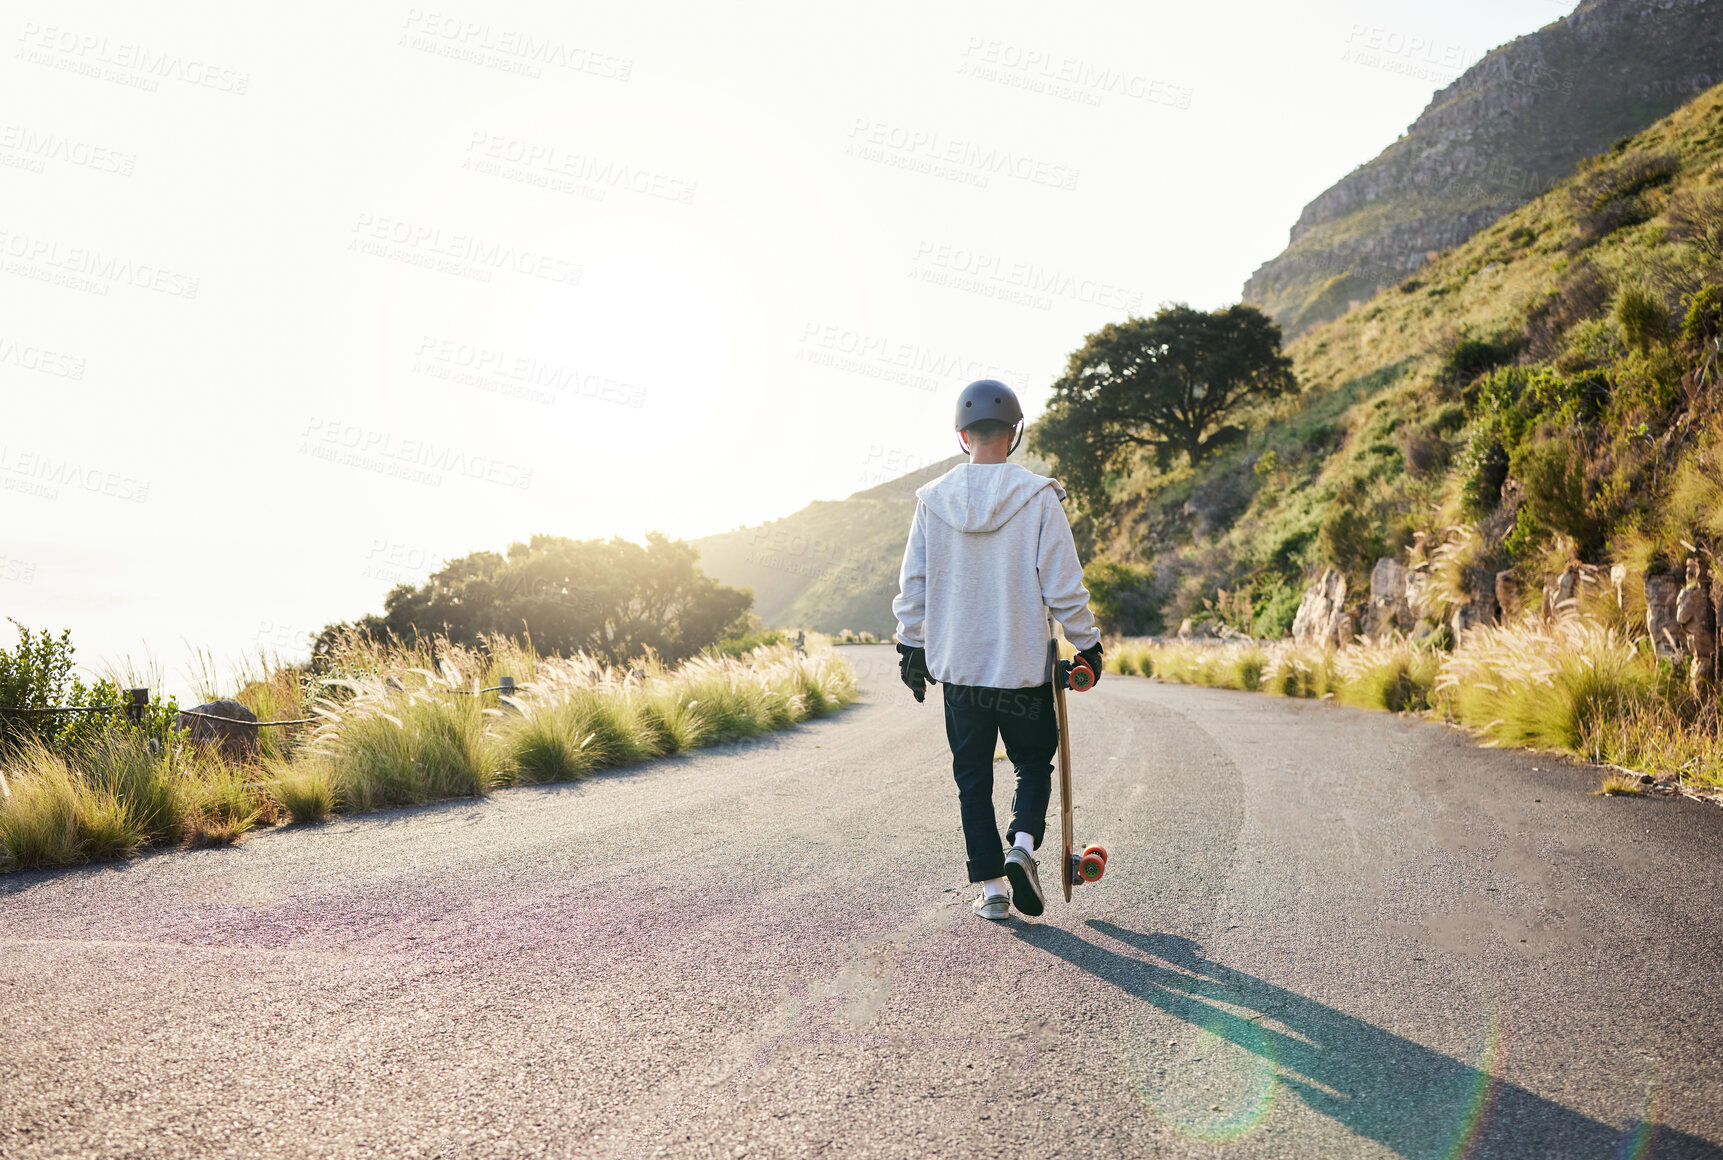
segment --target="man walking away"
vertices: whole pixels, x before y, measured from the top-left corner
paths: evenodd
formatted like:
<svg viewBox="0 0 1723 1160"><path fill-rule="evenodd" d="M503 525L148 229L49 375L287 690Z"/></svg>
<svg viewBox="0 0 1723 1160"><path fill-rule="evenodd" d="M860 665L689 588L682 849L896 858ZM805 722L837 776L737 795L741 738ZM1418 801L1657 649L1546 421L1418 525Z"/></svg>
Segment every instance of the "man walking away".
<svg viewBox="0 0 1723 1160"><path fill-rule="evenodd" d="M1058 740L1047 646L1048 610L1098 676L1101 671L1101 647L1058 482L1006 461L1022 437L1023 413L1014 392L997 380L979 380L966 387L957 401L955 430L970 460L921 488L900 574L900 592L893 605L901 677L920 703L929 681L943 685L947 736L951 748L970 881L982 883L972 908L982 918L1004 920L1013 905L1024 915L1040 915L1045 907L1033 852L1042 842ZM1016 773L1016 789L1003 854L992 800L994 751L1001 739Z"/></svg>

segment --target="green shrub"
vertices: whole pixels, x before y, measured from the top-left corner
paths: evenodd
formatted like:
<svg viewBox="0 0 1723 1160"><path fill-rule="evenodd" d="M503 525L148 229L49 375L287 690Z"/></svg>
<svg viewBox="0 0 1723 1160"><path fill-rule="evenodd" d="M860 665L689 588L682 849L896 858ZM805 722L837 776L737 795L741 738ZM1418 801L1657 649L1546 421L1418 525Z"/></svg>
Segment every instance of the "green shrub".
<svg viewBox="0 0 1723 1160"><path fill-rule="evenodd" d="M1444 357L1438 371L1438 380L1457 386L1462 386L1473 381L1480 375L1511 362L1519 351L1520 341L1516 336L1493 339L1469 338L1458 341Z"/></svg>
<svg viewBox="0 0 1723 1160"><path fill-rule="evenodd" d="M1537 367L1529 369L1521 396L1522 405L1527 406L1529 414L1543 415L1561 424L1593 422L1601 418L1610 398L1610 385L1607 375L1594 371L1568 375L1550 367Z"/></svg>
<svg viewBox="0 0 1723 1160"><path fill-rule="evenodd" d="M1477 519L1494 511L1500 504L1501 491L1509 472L1509 456L1495 432L1488 427L1480 426L1462 448L1457 464L1459 474L1462 509L1469 518Z"/></svg>
<svg viewBox="0 0 1723 1160"><path fill-rule="evenodd" d="M1302 591L1277 575L1258 582L1253 589L1253 604L1255 615L1250 634L1258 639L1277 639L1288 635L1302 599Z"/></svg>
<svg viewBox="0 0 1723 1160"><path fill-rule="evenodd" d="M1693 295L1683 320L1680 336L1683 342L1696 346L1712 343L1723 337L1723 286L1711 284L1703 287Z"/></svg>
<svg viewBox="0 0 1723 1160"><path fill-rule="evenodd" d="M1084 569L1084 582L1090 593L1090 607L1105 631L1133 635L1153 634L1162 631L1164 626L1154 583L1155 575L1151 567L1143 564L1103 559L1091 561Z"/></svg>
<svg viewBox="0 0 1723 1160"><path fill-rule="evenodd" d="M101 680L88 684L73 674L74 652L68 629L56 637L45 631L35 633L14 621L20 640L15 650L0 649L0 707L37 709L70 706L114 706L110 712L0 714L0 752L34 741L65 757L110 737L139 731L162 746L175 744L184 737L174 724L178 708L174 697L150 703L136 727L119 710L121 693L111 681Z"/></svg>
<svg viewBox="0 0 1723 1160"><path fill-rule="evenodd" d="M1331 513L1320 527L1319 541L1322 560L1344 573L1354 577L1367 572L1386 551L1386 543L1380 520L1372 513L1360 509L1356 493L1344 492L1335 501Z"/></svg>
<svg viewBox="0 0 1723 1160"><path fill-rule="evenodd" d="M88 691L82 682L72 676L73 652L68 629L57 638L46 632L37 634L15 621L11 621L20 637L17 647L12 650L0 649L0 707L19 709L41 709L56 705L87 704ZM0 751L16 748L32 741L54 748L61 730L75 722L76 717L51 714L19 714L0 714Z"/></svg>
<svg viewBox="0 0 1723 1160"><path fill-rule="evenodd" d="M1662 301L1643 287L1630 285L1622 288L1617 296L1614 311L1616 320L1628 342L1639 348L1642 355L1648 354L1652 345L1667 340L1669 333L1668 312Z"/></svg>
<svg viewBox="0 0 1723 1160"><path fill-rule="evenodd" d="M1576 452L1573 439L1550 431L1522 444L1511 457L1511 474L1521 483L1525 505L1520 516L1542 530L1562 533L1574 540L1582 558L1593 559L1603 547L1603 525L1594 513L1588 491L1586 471L1588 456Z"/></svg>

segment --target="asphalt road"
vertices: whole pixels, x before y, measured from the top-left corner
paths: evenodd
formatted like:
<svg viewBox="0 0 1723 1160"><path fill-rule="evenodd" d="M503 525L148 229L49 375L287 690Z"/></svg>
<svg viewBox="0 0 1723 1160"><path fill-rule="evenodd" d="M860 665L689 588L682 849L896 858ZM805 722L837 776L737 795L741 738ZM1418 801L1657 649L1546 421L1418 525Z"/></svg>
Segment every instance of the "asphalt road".
<svg viewBox="0 0 1723 1160"><path fill-rule="evenodd" d="M0 1156L903 1157L1723 1157L1723 811L1691 801L1593 798L1596 772L1545 756L1480 749L1452 730L1377 713L1114 677L1072 701L1080 838L1110 845L1108 876L1037 921L991 925L971 915L941 715L903 693L886 649L852 649L865 699L840 715L769 739L585 781L263 834L233 849L148 855L127 865L0 877Z"/></svg>

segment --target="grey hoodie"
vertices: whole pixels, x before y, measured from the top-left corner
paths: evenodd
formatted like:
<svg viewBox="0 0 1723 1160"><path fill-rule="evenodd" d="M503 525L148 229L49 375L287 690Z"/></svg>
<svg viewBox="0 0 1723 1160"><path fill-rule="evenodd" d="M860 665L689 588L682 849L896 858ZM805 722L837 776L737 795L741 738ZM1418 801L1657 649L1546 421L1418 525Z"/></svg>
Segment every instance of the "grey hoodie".
<svg viewBox="0 0 1723 1160"><path fill-rule="evenodd" d="M1048 608L1064 628L1066 638L1080 650L1099 641L1069 524L1062 508L1065 490L1055 481L1015 464L961 464L917 491L918 502L900 574L900 594L893 603L899 642L926 648L929 673L942 683L1003 688L1025 688L1047 683Z"/></svg>

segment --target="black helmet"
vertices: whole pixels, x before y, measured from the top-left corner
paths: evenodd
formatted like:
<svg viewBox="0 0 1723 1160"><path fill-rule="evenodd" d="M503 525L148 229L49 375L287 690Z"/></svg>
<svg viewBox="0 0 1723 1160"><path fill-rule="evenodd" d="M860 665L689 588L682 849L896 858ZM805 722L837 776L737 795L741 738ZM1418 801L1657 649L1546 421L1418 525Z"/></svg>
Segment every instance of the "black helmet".
<svg viewBox="0 0 1723 1160"><path fill-rule="evenodd" d="M1003 383L994 379L983 379L971 383L961 392L956 405L955 428L959 433L978 422L989 420L1003 422L1015 429L1015 437L1010 450L1015 451L1023 436L1024 414L1015 393Z"/></svg>

